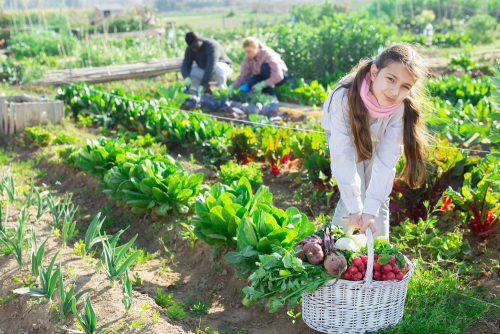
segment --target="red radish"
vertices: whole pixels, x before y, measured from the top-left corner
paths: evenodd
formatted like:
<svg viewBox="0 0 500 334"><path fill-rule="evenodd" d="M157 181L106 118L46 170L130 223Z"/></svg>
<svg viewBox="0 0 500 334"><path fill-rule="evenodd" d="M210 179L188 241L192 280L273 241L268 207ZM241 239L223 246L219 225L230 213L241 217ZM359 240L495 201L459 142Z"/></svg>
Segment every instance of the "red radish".
<svg viewBox="0 0 500 334"><path fill-rule="evenodd" d="M385 272L390 272L392 271L392 267L391 264L386 264L382 266L382 270Z"/></svg>
<svg viewBox="0 0 500 334"><path fill-rule="evenodd" d="M389 263L393 264L394 262L395 264L396 259L397 258L393 255L391 255L389 261Z"/></svg>
<svg viewBox="0 0 500 334"><path fill-rule="evenodd" d="M348 272L346 272L343 274L343 278L349 280L351 280L352 277L351 276Z"/></svg>
<svg viewBox="0 0 500 334"><path fill-rule="evenodd" d="M363 277L361 273L357 272L359 273L356 273L353 277L353 279L357 281L362 280Z"/></svg>
<svg viewBox="0 0 500 334"><path fill-rule="evenodd" d="M389 272L386 274L387 280L394 280L395 278L395 274L393 272Z"/></svg>
<svg viewBox="0 0 500 334"><path fill-rule="evenodd" d="M396 279L400 281L402 280L404 276L402 272L398 272L396 275Z"/></svg>
<svg viewBox="0 0 500 334"><path fill-rule="evenodd" d="M362 263L367 264L367 256L362 255L358 258L361 258L362 262Z"/></svg>
<svg viewBox="0 0 500 334"><path fill-rule="evenodd" d="M366 271L366 267L365 264L362 263L362 264L358 266L357 265L358 271L360 271L360 272L364 270Z"/></svg>
<svg viewBox="0 0 500 334"><path fill-rule="evenodd" d="M352 276L356 274L357 272L358 274L358 270L357 267L353 266L350 266L348 269L348 271L351 275Z"/></svg>
<svg viewBox="0 0 500 334"><path fill-rule="evenodd" d="M392 272L396 273L395 274L399 272L399 267L394 263L390 265L392 266Z"/></svg>
<svg viewBox="0 0 500 334"><path fill-rule="evenodd" d="M379 271L375 271L373 274L373 278L376 280L380 280L381 278L381 272Z"/></svg>
<svg viewBox="0 0 500 334"><path fill-rule="evenodd" d="M356 267L360 267L363 263L361 258L359 257L355 258L352 262L352 264L356 266Z"/></svg>
<svg viewBox="0 0 500 334"><path fill-rule="evenodd" d="M374 262L373 267L374 271L379 271L381 270L381 266L378 262Z"/></svg>
<svg viewBox="0 0 500 334"><path fill-rule="evenodd" d="M387 273L383 272L381 276L382 280L382 281L386 281L387 279Z"/></svg>

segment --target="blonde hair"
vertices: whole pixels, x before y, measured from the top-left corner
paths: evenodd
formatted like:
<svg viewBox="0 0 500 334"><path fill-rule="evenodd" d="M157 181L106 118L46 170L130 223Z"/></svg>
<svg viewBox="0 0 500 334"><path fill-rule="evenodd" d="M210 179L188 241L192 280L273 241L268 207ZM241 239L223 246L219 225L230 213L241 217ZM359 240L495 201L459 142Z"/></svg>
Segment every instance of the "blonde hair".
<svg viewBox="0 0 500 334"><path fill-rule="evenodd" d="M252 36L248 37L246 37L243 42L243 48L251 47L256 49L260 47L262 44L262 42L258 39Z"/></svg>
<svg viewBox="0 0 500 334"><path fill-rule="evenodd" d="M428 142L428 135L423 123L423 107L419 104L423 92L420 86L422 79L427 76L427 69L422 59L411 45L404 43L397 43L386 49L374 59L362 59L350 73L340 80L338 87L348 88L348 106L350 123L358 158L357 162L372 159L373 150L368 121L368 114L360 95L362 81L370 70L372 64L376 65L379 70L394 62L401 63L417 81L404 100L404 122L403 139L405 163L400 176L410 187L415 188L422 184L425 179Z"/></svg>

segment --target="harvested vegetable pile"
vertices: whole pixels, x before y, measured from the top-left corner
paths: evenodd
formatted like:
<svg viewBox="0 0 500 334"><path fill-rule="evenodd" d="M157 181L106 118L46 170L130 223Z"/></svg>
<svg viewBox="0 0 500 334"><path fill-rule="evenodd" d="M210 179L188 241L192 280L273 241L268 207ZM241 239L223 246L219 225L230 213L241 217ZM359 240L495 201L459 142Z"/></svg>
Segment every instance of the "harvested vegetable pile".
<svg viewBox="0 0 500 334"><path fill-rule="evenodd" d="M243 301L245 305L266 300L266 305L270 312L276 312L287 303L290 308L294 309L299 302L303 292L313 292L326 282L334 278L355 281L360 281L365 278L368 260L367 253L367 239L363 234L346 236L340 227L326 227L321 229L315 234L305 237L296 244L293 251L280 247L274 247L272 255L260 255L257 263L258 269L248 277L249 283L243 290L245 296ZM383 237L374 238L374 260L373 279L383 281L402 280L409 268L402 253L394 247Z"/></svg>

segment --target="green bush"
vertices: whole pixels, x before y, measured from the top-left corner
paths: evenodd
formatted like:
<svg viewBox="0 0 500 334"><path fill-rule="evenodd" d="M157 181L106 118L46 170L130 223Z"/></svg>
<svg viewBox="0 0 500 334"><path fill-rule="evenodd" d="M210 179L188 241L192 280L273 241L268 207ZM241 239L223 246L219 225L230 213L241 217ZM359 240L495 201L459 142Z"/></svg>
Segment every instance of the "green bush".
<svg viewBox="0 0 500 334"><path fill-rule="evenodd" d="M107 24L107 32L111 33L118 32L118 33L125 32L138 31L142 29L147 29L151 26L149 24L143 21L139 17L131 16L126 17L118 17L109 21ZM95 30L100 33L104 33L104 27L101 23ZM94 28L89 28L89 32L90 31L94 32Z"/></svg>
<svg viewBox="0 0 500 334"><path fill-rule="evenodd" d="M244 176L248 179L251 184L253 189L256 190L263 182L262 178L263 174L258 168L257 164L251 162L246 165L242 165L229 161L228 163L220 166L220 175L226 184L231 184L232 182L240 180Z"/></svg>
<svg viewBox="0 0 500 334"><path fill-rule="evenodd" d="M474 15L467 21L465 27L466 31L470 34L471 38L474 43L479 42L485 43L489 43L493 41L495 36L495 32L497 28L497 23L494 17L487 15Z"/></svg>
<svg viewBox="0 0 500 334"><path fill-rule="evenodd" d="M4 82L8 83L13 84L21 83L23 81L24 73L24 66L14 63L11 58L5 56L0 54L0 82Z"/></svg>
<svg viewBox="0 0 500 334"><path fill-rule="evenodd" d="M384 46L395 32L395 27L383 21L371 19L366 15L352 14L347 15L339 14L330 17L325 17L321 20L310 25L303 22L299 22L292 25L288 24L277 26L275 40L269 43L282 57L289 69L291 76L312 80L318 80L328 83L334 81L347 72L363 58L372 56L380 46Z"/></svg>
<svg viewBox="0 0 500 334"><path fill-rule="evenodd" d="M25 128L25 132L29 141L36 144L41 147L43 146L47 146L51 143L53 139L53 135L46 129L40 126L37 126L33 127Z"/></svg>
<svg viewBox="0 0 500 334"><path fill-rule="evenodd" d="M67 33L62 33L60 34L53 31L33 30L34 31L22 32L18 32L13 34L10 39L10 47L17 58L34 57L38 57L42 54L52 56L61 54L61 47L63 47L66 54L73 54L74 51L77 45L77 40L71 35Z"/></svg>

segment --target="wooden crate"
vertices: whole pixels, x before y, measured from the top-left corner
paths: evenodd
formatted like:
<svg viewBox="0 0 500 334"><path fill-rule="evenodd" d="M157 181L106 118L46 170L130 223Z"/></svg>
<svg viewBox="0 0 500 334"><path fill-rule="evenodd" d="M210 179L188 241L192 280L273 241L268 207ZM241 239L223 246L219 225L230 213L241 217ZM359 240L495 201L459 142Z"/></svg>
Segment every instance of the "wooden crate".
<svg viewBox="0 0 500 334"><path fill-rule="evenodd" d="M64 106L62 101L50 100L46 100L25 95L17 95L15 96L8 96L0 97L0 132L12 134L21 131L26 127L49 123L59 123L64 117Z"/></svg>

